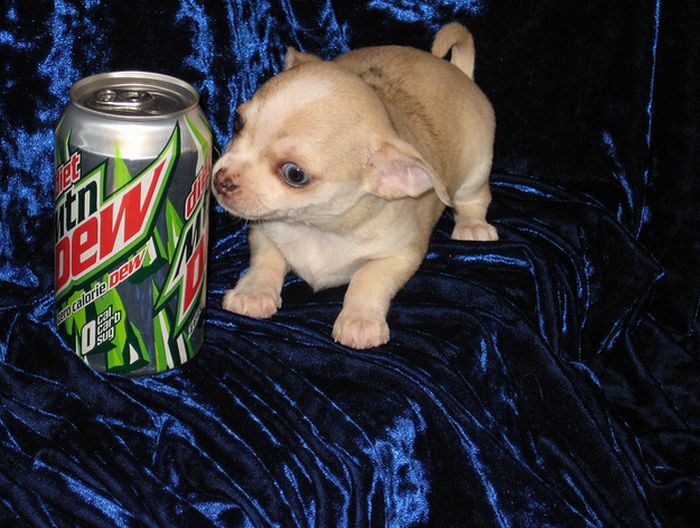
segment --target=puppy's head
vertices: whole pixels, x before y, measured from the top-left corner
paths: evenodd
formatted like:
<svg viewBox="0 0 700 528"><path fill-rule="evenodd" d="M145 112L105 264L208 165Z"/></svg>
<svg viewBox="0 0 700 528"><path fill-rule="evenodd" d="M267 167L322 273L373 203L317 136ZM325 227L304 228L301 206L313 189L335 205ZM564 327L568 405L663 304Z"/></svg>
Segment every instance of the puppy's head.
<svg viewBox="0 0 700 528"><path fill-rule="evenodd" d="M433 187L435 179L432 168L411 145L398 138L384 106L373 90L357 76L336 65L290 49L287 56L286 70L263 85L250 100L237 109L233 126L233 137L224 154L214 166L213 191L220 204L232 214L251 220L293 220L310 223L316 220L342 215L368 193L388 199L420 195Z"/></svg>

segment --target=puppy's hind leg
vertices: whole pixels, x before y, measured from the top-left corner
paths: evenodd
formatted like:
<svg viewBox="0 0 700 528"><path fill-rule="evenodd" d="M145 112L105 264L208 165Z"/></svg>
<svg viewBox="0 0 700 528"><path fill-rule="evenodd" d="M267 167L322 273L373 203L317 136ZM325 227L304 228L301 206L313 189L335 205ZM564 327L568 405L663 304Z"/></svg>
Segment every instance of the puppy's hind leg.
<svg viewBox="0 0 700 528"><path fill-rule="evenodd" d="M492 163L488 162L477 166L457 191L452 199L455 218L455 226L452 233L451 238L456 240L477 241L493 241L498 240L497 229L486 221L486 213L491 200L491 196L488 179ZM473 184L478 181L478 185Z"/></svg>

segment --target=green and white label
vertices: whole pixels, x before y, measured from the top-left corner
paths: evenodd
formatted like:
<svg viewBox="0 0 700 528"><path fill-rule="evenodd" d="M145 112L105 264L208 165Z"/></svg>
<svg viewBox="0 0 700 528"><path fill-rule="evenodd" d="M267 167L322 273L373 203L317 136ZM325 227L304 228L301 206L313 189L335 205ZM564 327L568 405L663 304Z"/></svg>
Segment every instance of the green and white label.
<svg viewBox="0 0 700 528"><path fill-rule="evenodd" d="M57 140L55 182L55 277L56 323L60 332L86 362L109 372L136 373L162 372L183 363L194 355L192 336L199 326L205 301L208 234L209 181L211 170L211 133L204 119L185 118L175 125L159 155L137 174L132 174L120 153L120 146L115 144L114 155L88 171L84 171L84 151L70 149L70 133ZM180 170L183 140L180 125L196 148L196 172ZM112 191L108 193L107 174L112 174Z"/></svg>

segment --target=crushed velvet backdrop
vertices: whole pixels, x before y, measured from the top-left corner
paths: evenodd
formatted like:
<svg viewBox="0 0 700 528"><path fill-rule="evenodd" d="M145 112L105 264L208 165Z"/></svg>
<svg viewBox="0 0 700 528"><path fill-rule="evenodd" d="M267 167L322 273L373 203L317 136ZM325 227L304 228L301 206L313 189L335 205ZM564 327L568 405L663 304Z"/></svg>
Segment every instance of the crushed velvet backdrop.
<svg viewBox="0 0 700 528"><path fill-rule="evenodd" d="M238 1L4 0L0 20L0 428L0 526L463 527L696 526L700 489L700 395L698 391L698 169L700 165L700 7L691 0L509 2L504 0ZM453 19L471 27L477 42L476 78L495 106L498 122L491 214L502 238L495 244L451 242L449 212L439 222L422 268L397 297L389 315L393 341L380 349L358 352L334 344L329 333L342 301L343 288L315 294L293 275L285 282L283 310L269 321L255 321L220 310L221 296L247 265L246 227L213 206L206 341L200 354L178 371L136 379L92 372L58 340L52 317L52 132L74 80L105 70L142 69L179 76L198 87L219 148L228 140L234 107L280 68L287 44L330 58L350 48L393 42L427 49L438 26Z"/></svg>

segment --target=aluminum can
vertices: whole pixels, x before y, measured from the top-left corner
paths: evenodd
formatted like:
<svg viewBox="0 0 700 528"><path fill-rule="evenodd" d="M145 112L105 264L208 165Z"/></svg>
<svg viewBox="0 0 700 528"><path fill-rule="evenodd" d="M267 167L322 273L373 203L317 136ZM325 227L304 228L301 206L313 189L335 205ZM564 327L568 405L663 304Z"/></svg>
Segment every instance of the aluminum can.
<svg viewBox="0 0 700 528"><path fill-rule="evenodd" d="M112 72L89 77L75 83L70 90L70 101L55 130L55 313L58 332L80 358L98 371L137 375L157 373L177 367L197 354L203 339L203 311L205 307L208 235L209 184L212 162L212 132L198 104L199 96L194 87L174 77L144 72Z"/></svg>

